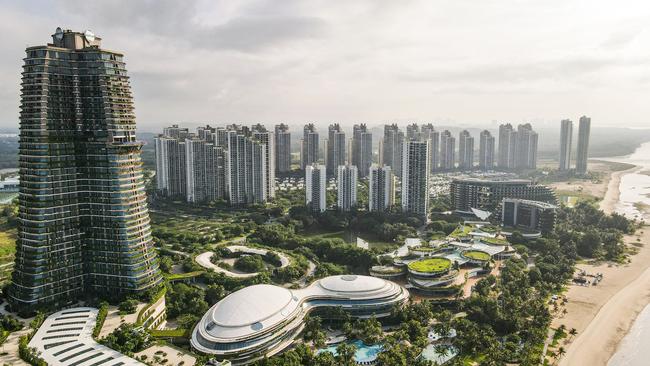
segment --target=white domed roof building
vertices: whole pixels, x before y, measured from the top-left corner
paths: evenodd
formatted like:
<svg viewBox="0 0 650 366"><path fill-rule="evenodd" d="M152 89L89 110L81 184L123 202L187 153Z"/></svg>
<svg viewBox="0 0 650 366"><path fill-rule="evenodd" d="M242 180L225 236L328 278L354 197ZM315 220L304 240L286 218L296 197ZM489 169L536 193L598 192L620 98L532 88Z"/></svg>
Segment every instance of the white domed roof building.
<svg viewBox="0 0 650 366"><path fill-rule="evenodd" d="M304 317L312 310L325 307L340 307L355 317L368 317L373 315L379 318L390 315L391 308L396 305L402 305L409 297L408 291L395 283L374 277L351 275L324 277L304 289L292 290L272 285L256 285L247 287L231 294L214 305L203 317L194 329L191 340L192 346L199 352L213 355L220 359L229 359L236 364L245 364L260 358L278 353L291 344L294 338L303 328Z"/></svg>

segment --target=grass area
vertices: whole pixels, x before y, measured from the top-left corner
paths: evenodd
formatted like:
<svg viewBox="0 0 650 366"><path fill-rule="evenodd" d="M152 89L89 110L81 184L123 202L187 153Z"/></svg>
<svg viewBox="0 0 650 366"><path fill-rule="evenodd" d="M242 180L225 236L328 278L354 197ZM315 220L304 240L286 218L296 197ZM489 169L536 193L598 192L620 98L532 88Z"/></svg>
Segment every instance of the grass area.
<svg viewBox="0 0 650 366"><path fill-rule="evenodd" d="M457 238L464 237L468 236L473 229L473 227L469 225L464 225L456 228L449 236L452 237Z"/></svg>
<svg viewBox="0 0 650 366"><path fill-rule="evenodd" d="M311 230L307 231L304 231L297 234L306 238L321 238L328 239L339 238L345 240L345 232L343 231L339 231L335 232L318 230Z"/></svg>
<svg viewBox="0 0 650 366"><path fill-rule="evenodd" d="M5 229L0 232L0 257L10 256L15 254L15 250L16 230L14 229Z"/></svg>
<svg viewBox="0 0 650 366"><path fill-rule="evenodd" d="M507 240L499 238L492 238L487 237L479 239L483 242L483 243L495 245L508 245L509 243Z"/></svg>
<svg viewBox="0 0 650 366"><path fill-rule="evenodd" d="M436 248L424 246L422 246L413 248L411 249L415 251L426 252L432 252L436 250Z"/></svg>
<svg viewBox="0 0 650 366"><path fill-rule="evenodd" d="M166 338L170 337L181 338L189 338L190 336L190 330L188 329L166 329L162 330L149 330L149 332L153 337L160 338Z"/></svg>
<svg viewBox="0 0 650 366"><path fill-rule="evenodd" d="M471 251L466 251L461 254L466 257L474 260L485 261L489 261L491 257L488 253L482 251L470 250Z"/></svg>
<svg viewBox="0 0 650 366"><path fill-rule="evenodd" d="M587 192L576 190L556 190L556 194L559 201L569 205L570 207L575 204L579 202L593 202L598 201L602 199L602 197L598 197L591 194Z"/></svg>
<svg viewBox="0 0 650 366"><path fill-rule="evenodd" d="M451 261L446 258L439 258L429 258L413 262L411 262L408 266L411 270L424 273L430 273L441 272L447 270L451 267Z"/></svg>
<svg viewBox="0 0 650 366"><path fill-rule="evenodd" d="M165 278L170 281L174 280L178 280L190 278L199 276L205 272L205 271L201 270L200 271L196 271L192 272L175 274L164 274Z"/></svg>

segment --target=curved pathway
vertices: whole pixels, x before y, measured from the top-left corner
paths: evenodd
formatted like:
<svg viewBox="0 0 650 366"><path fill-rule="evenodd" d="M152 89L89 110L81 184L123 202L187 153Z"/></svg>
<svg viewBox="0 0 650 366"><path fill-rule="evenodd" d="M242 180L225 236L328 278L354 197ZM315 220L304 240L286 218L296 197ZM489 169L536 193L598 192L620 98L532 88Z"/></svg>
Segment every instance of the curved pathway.
<svg viewBox="0 0 650 366"><path fill-rule="evenodd" d="M211 250L200 254L196 258L196 262L201 266L207 269L212 269L216 272L224 273L228 276L236 278L248 278L257 276L259 272L249 273L242 273L234 272L219 266L211 262L211 257L215 254ZM235 253L236 252L252 254L266 255L270 251L276 253L280 257L281 265L279 268L287 267L290 263L290 259L283 253L275 251L238 245L234 245L225 247Z"/></svg>

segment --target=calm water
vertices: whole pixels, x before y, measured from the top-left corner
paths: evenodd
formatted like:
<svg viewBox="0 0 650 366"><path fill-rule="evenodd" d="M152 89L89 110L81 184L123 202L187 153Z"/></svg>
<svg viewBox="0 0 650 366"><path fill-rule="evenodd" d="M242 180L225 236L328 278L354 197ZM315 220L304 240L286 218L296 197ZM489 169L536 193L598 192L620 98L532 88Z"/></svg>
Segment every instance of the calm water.
<svg viewBox="0 0 650 366"><path fill-rule="evenodd" d="M631 173L625 175L621 178L620 189L620 201L616 207L617 212L631 218L645 218L646 222L650 222L650 215L646 212L642 212L644 204L648 208L644 211L649 211L650 207L650 142L646 142L639 147L634 153L627 157L607 159L613 161L629 163L634 164L640 167Z"/></svg>
<svg viewBox="0 0 650 366"><path fill-rule="evenodd" d="M377 359L378 355L383 349L383 345L365 345L361 340L356 340L350 343L356 347L354 358L356 362L371 362ZM318 351L317 354L323 352L330 352L335 356L338 354L336 350L337 344L323 349Z"/></svg>
<svg viewBox="0 0 650 366"><path fill-rule="evenodd" d="M647 211L650 206L650 143L644 143L630 156L618 159L607 159L609 160L632 163L641 167L632 173L624 175L621 180L620 188L621 192L620 202L616 207L616 211L629 217L644 218L646 222L650 222L650 216ZM650 348L650 304L639 314L630 331L625 337L620 345L617 353L610 360L607 366L645 366L650 364L646 351ZM644 204L647 205L646 212L642 212Z"/></svg>

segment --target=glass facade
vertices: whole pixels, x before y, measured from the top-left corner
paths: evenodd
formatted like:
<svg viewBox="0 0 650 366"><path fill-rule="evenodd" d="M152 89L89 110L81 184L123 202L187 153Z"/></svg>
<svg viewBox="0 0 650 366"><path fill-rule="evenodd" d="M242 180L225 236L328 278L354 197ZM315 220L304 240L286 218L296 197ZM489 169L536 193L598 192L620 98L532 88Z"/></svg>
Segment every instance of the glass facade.
<svg viewBox="0 0 650 366"><path fill-rule="evenodd" d="M20 173L19 222L15 268L10 293L10 301L19 307L35 308L44 305L63 305L75 301L88 292L113 296L141 291L161 282L156 255L153 246L140 155L141 143L135 140L135 117L129 81L121 54L100 49L97 41L84 40L81 33L65 31L60 39L55 38L54 44L28 48L22 75L19 162Z"/></svg>

